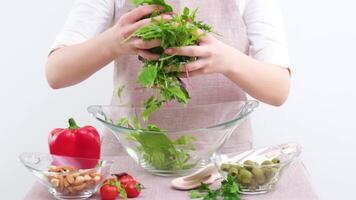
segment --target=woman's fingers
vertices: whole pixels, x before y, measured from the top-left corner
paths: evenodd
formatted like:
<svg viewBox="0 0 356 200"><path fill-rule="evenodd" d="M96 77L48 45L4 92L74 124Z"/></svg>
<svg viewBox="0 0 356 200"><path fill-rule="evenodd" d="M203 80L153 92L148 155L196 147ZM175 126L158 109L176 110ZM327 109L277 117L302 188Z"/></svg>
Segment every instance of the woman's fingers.
<svg viewBox="0 0 356 200"><path fill-rule="evenodd" d="M204 59L200 59L195 61L194 61L187 64L186 64L182 70L182 71L186 71L191 72L202 68L206 66L207 66L207 61Z"/></svg>
<svg viewBox="0 0 356 200"><path fill-rule="evenodd" d="M200 68L200 69L193 71L189 72L189 77L193 77L205 74L209 74L208 73L205 69L206 68Z"/></svg>
<svg viewBox="0 0 356 200"><path fill-rule="evenodd" d="M164 9L162 6L154 5L145 5L136 8L125 14L120 18L120 22L124 25L131 24L154 12L155 11L163 10Z"/></svg>
<svg viewBox="0 0 356 200"><path fill-rule="evenodd" d="M138 55L147 60L157 60L159 59L159 55L148 52L150 51L143 50L139 50L138 53Z"/></svg>
<svg viewBox="0 0 356 200"><path fill-rule="evenodd" d="M130 42L133 46L134 48L139 49L149 49L160 46L161 45L161 41L159 40L151 40L145 41L141 39L137 38L132 38Z"/></svg>
<svg viewBox="0 0 356 200"><path fill-rule="evenodd" d="M177 55L193 57L205 57L210 56L210 52L204 47L200 46L186 46L184 47L172 48L165 50L165 53L168 54L173 55Z"/></svg>
<svg viewBox="0 0 356 200"><path fill-rule="evenodd" d="M199 39L200 42L206 43L210 42L213 37L211 34L207 33L200 29L198 29L198 35L200 36Z"/></svg>

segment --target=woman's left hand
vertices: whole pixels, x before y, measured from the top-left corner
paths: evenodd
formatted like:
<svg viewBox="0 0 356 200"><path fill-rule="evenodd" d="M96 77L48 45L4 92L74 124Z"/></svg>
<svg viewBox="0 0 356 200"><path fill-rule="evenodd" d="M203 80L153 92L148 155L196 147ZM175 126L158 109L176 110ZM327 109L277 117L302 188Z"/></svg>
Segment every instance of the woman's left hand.
<svg viewBox="0 0 356 200"><path fill-rule="evenodd" d="M182 71L189 72L189 76L195 76L205 74L219 73L223 74L227 74L232 67L238 65L236 62L242 53L232 47L225 44L214 37L210 34L207 34L201 38L199 46L189 46L173 48L170 48L165 51L166 54L173 55L179 55L184 56L195 57L198 59L185 65Z"/></svg>

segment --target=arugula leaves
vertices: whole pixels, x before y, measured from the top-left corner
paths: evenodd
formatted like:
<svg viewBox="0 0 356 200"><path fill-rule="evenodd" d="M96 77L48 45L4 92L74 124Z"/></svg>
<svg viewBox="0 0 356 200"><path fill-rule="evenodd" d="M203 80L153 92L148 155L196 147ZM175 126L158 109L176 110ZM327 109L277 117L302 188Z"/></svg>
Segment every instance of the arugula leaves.
<svg viewBox="0 0 356 200"><path fill-rule="evenodd" d="M223 200L241 200L240 193L241 193L239 185L235 182L234 177L233 177L229 175L226 179L221 182L221 184L220 188L214 190L209 188L208 184L202 183L201 182L201 186L196 190L189 191L189 195L191 199L202 198L204 199L202 200L216 200L219 198L217 197L222 197Z"/></svg>
<svg viewBox="0 0 356 200"><path fill-rule="evenodd" d="M147 120L152 113L158 109L165 103L171 101L176 101L183 104L187 104L190 97L183 83L179 77L181 73L182 66L195 59L187 56L169 55L163 54L164 50L173 47L177 47L193 45L198 45L199 39L205 34L199 34L199 29L207 33L212 31L211 27L204 23L196 20L197 10L191 11L186 6L181 15L175 16L171 20L155 19L151 15L152 23L135 31L128 39L132 37L137 37L146 40L152 40L157 39L161 40L161 46L150 50L151 52L160 54L160 59L156 61L151 61L145 60L143 68L138 77L138 82L145 87L150 88L156 88L159 92L159 96L150 98L146 101L145 106L144 119ZM165 12L169 12L173 10L171 6L166 4L164 0L133 0L134 5L151 4L155 4L165 6L166 8Z"/></svg>
<svg viewBox="0 0 356 200"><path fill-rule="evenodd" d="M163 104L171 101L175 101L182 104L188 104L190 97L183 82L179 77L181 73L182 66L195 59L187 56L169 55L164 54L164 50L173 47L177 47L193 45L198 45L200 37L204 35L199 33L199 29L206 33L211 32L211 27L196 19L197 10L191 11L186 7L182 14L174 17L169 20L157 19L153 18L164 12L169 12L173 11L172 6L167 4L164 0L131 0L135 5L154 4L164 6L164 11L152 13L150 16L152 23L139 29L126 39L126 41L133 37L137 37L146 40L151 40L158 39L162 42L160 46L149 50L153 53L160 54L160 60L154 61L144 60L143 67L138 76L138 83L147 88L153 88L159 91L157 96L152 96L145 101L142 116L143 120L147 121L152 113L158 110ZM137 117L135 117L132 124L132 126L126 117L121 119L116 123L121 126L132 127L136 129L128 135L128 139L135 141L139 144L137 150L141 152L145 161L150 165L156 169L165 170L175 170L188 169L196 165L196 163L189 163L191 151L196 150L194 145L195 137L186 135L183 135L173 140L169 138L166 131L161 129L155 125L149 125L145 128L142 128ZM120 98L122 94L124 87L120 87L117 93Z"/></svg>
<svg viewBox="0 0 356 200"><path fill-rule="evenodd" d="M148 120L149 116L154 112L160 108L163 102L164 101L161 101L152 96L153 97L151 97L146 101L144 105L145 107L144 112L143 110L142 116L145 121Z"/></svg>
<svg viewBox="0 0 356 200"><path fill-rule="evenodd" d="M140 5L148 4L151 5L153 4L158 5L164 6L165 8L164 12L172 12L173 10L172 6L171 6L167 4L166 4L164 0L132 0L133 4L137 6Z"/></svg>
<svg viewBox="0 0 356 200"><path fill-rule="evenodd" d="M186 169L195 165L188 163L190 157L189 153L195 149L195 145L193 143L197 139L193 136L183 135L179 137L175 140L171 140L168 136L166 132L155 125L151 124L145 128L141 128L137 117L134 118L133 126L129 125L129 120L126 118L122 118L118 121L118 125L122 126L133 127L140 130L132 131L127 139L133 140L139 143L137 150L141 152L145 161L150 165L156 169L165 170L173 170Z"/></svg>
<svg viewBox="0 0 356 200"><path fill-rule="evenodd" d="M157 65L149 65L151 66L144 67L142 71L140 73L138 77L139 84L140 83L148 87L152 87L157 76L158 70L158 69Z"/></svg>

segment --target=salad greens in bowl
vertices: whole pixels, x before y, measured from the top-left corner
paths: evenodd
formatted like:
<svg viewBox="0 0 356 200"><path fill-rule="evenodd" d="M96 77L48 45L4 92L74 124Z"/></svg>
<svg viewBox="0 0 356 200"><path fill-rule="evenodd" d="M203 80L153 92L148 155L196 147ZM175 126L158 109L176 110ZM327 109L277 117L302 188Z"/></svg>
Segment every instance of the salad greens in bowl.
<svg viewBox="0 0 356 200"><path fill-rule="evenodd" d="M146 108L138 106L127 106L123 105L111 106L96 105L88 107L88 112L95 118L112 131L121 144L127 152L138 164L149 172L157 175L168 176L181 175L186 174L209 163L211 158L223 145L229 138L234 131L258 105L258 101L234 101L214 104L178 107L171 107L165 106L153 113L147 121L141 116Z"/></svg>

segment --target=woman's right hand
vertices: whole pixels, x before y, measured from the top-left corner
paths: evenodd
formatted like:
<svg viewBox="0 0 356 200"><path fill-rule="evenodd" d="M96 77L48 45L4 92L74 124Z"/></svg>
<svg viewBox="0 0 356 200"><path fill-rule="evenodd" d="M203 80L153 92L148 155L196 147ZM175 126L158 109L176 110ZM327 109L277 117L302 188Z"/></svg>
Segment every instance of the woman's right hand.
<svg viewBox="0 0 356 200"><path fill-rule="evenodd" d="M158 6L148 5L136 8L121 17L112 27L100 34L84 42L76 44L63 46L53 50L49 56L46 68L46 74L48 82L51 87L56 89L70 86L78 83L86 79L97 71L111 62L115 59L127 55L138 55L148 60L158 59L159 56L151 53L146 50L156 47L160 45L160 41L155 40L151 41L146 41L133 37L125 41L128 37L138 29L151 23L151 19L143 19L144 17L157 10L163 10ZM162 14L159 18L168 19L172 16L168 14ZM84 19L89 21L89 18Z"/></svg>
<svg viewBox="0 0 356 200"><path fill-rule="evenodd" d="M153 5L146 5L138 7L127 13L121 16L115 25L110 30L113 41L112 49L116 56L119 57L125 55L138 55L146 59L151 60L158 59L159 56L151 53L147 50L155 47L160 46L160 40L155 40L145 41L141 39L133 37L126 41L123 41L133 34L138 29L147 25L151 23L151 18L142 19L146 16L154 12L155 11L159 11L165 9L161 6ZM156 18L170 19L172 15L168 14L162 14Z"/></svg>

